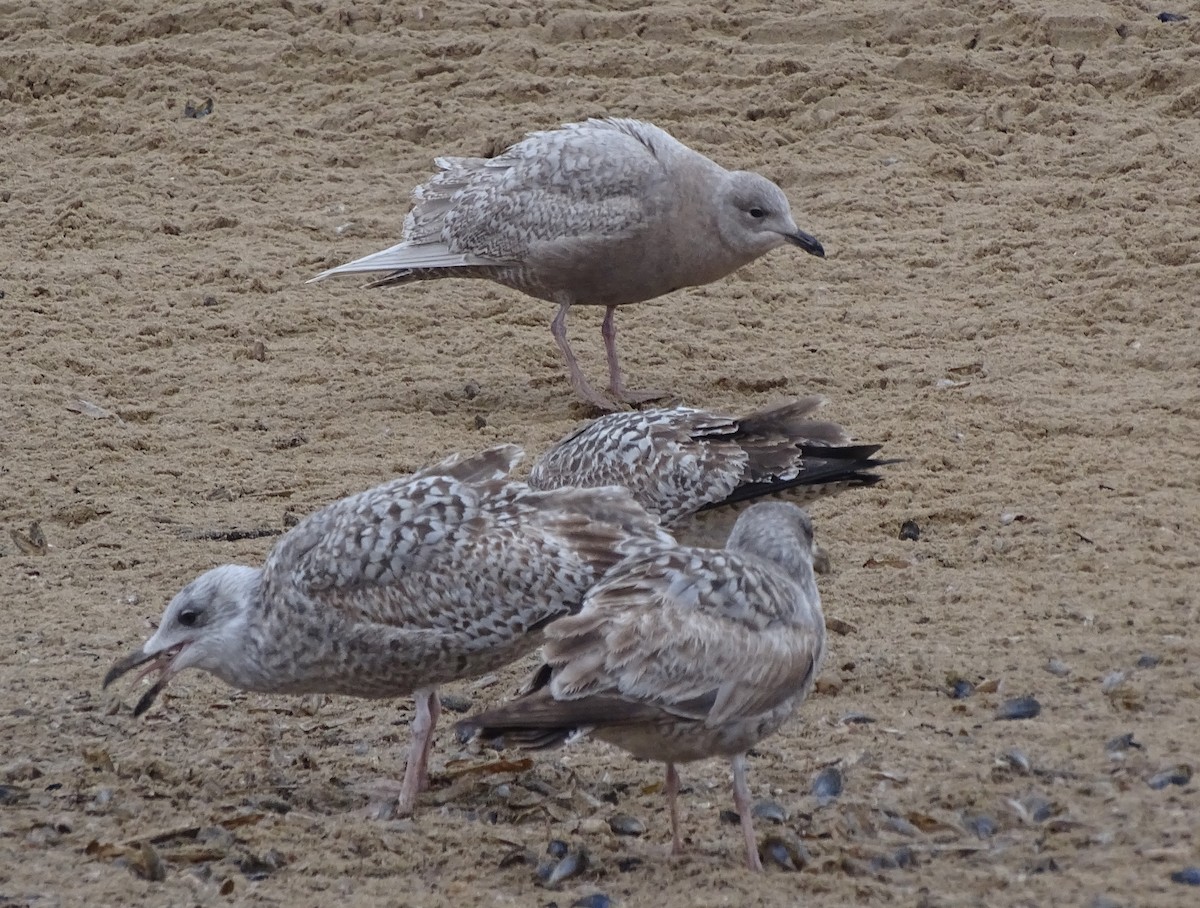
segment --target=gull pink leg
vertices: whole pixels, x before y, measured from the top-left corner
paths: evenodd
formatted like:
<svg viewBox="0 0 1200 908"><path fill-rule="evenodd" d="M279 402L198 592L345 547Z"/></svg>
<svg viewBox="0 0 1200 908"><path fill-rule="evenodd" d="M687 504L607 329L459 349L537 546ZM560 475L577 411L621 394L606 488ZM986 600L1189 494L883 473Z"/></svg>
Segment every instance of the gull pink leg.
<svg viewBox="0 0 1200 908"><path fill-rule="evenodd" d="M616 333L614 317L616 310L616 306L608 306L602 324L602 335L604 340L610 379L610 392L618 400L633 404L637 404L660 399L667 396L663 391L627 391L624 386L622 373L619 363L616 345Z"/></svg>
<svg viewBox="0 0 1200 908"><path fill-rule="evenodd" d="M416 713L410 727L411 738L410 749L404 777L395 812L400 818L412 815L419 792L428 786L427 766L435 727L440 711L440 703L436 688L418 689L414 694Z"/></svg>
<svg viewBox="0 0 1200 908"><path fill-rule="evenodd" d="M666 779L665 786L668 802L672 833L672 855L678 855L683 853L683 846L679 830L679 821L677 797L679 786L679 777L674 763L668 762L666 768Z"/></svg>
<svg viewBox="0 0 1200 908"><path fill-rule="evenodd" d="M746 777L745 754L739 754L732 759L734 805L739 814L745 840L747 865L752 870L761 872L763 869L759 855L757 841L753 827L750 798Z"/></svg>
<svg viewBox="0 0 1200 908"><path fill-rule="evenodd" d="M569 380L576 393L584 400L604 412L611 412L619 408L610 400L597 392L587 380L579 366L568 341L566 331L566 320L571 301L562 301L551 325L552 334L567 365Z"/></svg>

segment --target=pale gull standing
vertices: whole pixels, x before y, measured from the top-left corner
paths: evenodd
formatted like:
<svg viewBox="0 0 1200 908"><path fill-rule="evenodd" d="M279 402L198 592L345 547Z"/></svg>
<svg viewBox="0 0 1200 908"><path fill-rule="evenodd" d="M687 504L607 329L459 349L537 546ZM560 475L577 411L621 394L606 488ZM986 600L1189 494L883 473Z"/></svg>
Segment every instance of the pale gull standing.
<svg viewBox="0 0 1200 908"><path fill-rule="evenodd" d="M140 677L157 672L157 679L134 708L135 716L146 711L174 674L197 667L243 690L285 694L329 693L381 699L411 694L417 699L410 753L395 812L408 815L425 782L432 735L440 710L438 685L487 673L537 648L546 623L577 610L587 589L611 566L646 540L669 544L671 537L621 488L539 493L505 478L519 457L519 449L506 445L465 460L454 459L332 504L304 519L278 542L261 568L227 564L209 571L184 587L166 608L158 628L142 647L116 663L104 678L105 687L130 670L145 665Z"/></svg>
<svg viewBox="0 0 1200 908"><path fill-rule="evenodd" d="M611 570L588 594L579 613L548 625L542 665L523 697L457 724L460 735L474 735L532 749L556 746L575 736L588 735L616 745L639 758L666 762L666 785L675 854L682 848L678 822L676 764L717 756L732 759L734 803L740 816L749 867L761 871L746 777L746 751L780 728L811 692L825 652L825 626L812 567L812 524L803 509L786 502L758 502L739 516L724 550L661 546L631 557Z"/></svg>
<svg viewBox="0 0 1200 908"><path fill-rule="evenodd" d="M823 245L796 226L783 190L763 176L747 171L728 171L651 124L631 119L608 118L568 124L553 131L534 132L492 159L444 157L435 160L440 172L414 190L402 243L321 273L313 281L337 274L385 272L371 287L448 277L485 278L558 305L551 328L577 394L602 410L615 410L614 401L596 391L582 373L567 339L567 315L572 304L606 306L602 327L612 396L618 402L642 402L660 394L625 390L616 350L614 318L616 307L649 300L675 290L716 281L786 242L823 257Z"/></svg>
<svg viewBox="0 0 1200 908"><path fill-rule="evenodd" d="M584 424L548 449L534 463L527 482L538 489L619 485L629 489L640 504L668 525L678 540L692 544L722 546L729 533L736 504L789 490L788 500L800 505L847 488L874 485L882 478L872 470L895 462L873 458L882 446L854 444L841 424L812 418L825 399L815 395L776 404L741 416L731 416L683 406L610 414Z"/></svg>

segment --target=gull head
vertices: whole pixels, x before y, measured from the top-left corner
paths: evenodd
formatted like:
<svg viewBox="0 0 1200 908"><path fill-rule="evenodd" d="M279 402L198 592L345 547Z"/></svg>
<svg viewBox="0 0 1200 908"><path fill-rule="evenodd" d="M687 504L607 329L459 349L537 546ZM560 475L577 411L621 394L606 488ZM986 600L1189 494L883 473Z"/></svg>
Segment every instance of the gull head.
<svg viewBox="0 0 1200 908"><path fill-rule="evenodd" d="M718 225L722 238L728 246L746 256L749 261L785 243L792 244L815 256L824 257L825 253L822 244L810 234L799 229L793 220L787 198L779 186L758 174L745 171L730 172L719 208Z"/></svg>
<svg viewBox="0 0 1200 908"><path fill-rule="evenodd" d="M135 706L134 715L139 716L150 707L172 677L188 667L211 672L229 683L237 684L236 667L250 605L257 593L261 574L260 569L236 565L225 565L206 572L184 587L167 606L157 630L142 647L116 662L107 673L102 684L104 688L133 669L141 667L138 679L157 673L156 681Z"/></svg>
<svg viewBox="0 0 1200 908"><path fill-rule="evenodd" d="M753 504L738 517L726 543L726 549L752 554L773 562L795 578L812 576L814 533L812 520L804 509L790 502L766 501Z"/></svg>

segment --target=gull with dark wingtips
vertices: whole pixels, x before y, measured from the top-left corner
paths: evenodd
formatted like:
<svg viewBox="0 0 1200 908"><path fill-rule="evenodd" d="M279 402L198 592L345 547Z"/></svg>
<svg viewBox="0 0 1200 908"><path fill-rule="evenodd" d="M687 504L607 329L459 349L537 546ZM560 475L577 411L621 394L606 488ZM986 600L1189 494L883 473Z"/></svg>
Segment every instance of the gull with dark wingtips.
<svg viewBox="0 0 1200 908"><path fill-rule="evenodd" d="M666 762L666 786L674 853L681 850L677 802L679 780L675 765L719 755L732 761L734 802L741 819L748 866L761 871L746 774L746 751L787 722L813 688L825 651L825 625L812 567L813 527L804 509L786 502L758 502L739 516L724 550L663 545L625 559L590 590L579 613L556 621L547 626L542 665L520 698L457 724L460 737L474 735L532 749L553 747L580 736L598 737L642 759Z"/></svg>
<svg viewBox="0 0 1200 908"><path fill-rule="evenodd" d="M814 394L763 408L739 417L683 406L608 414L577 428L538 457L527 480L532 487L541 489L619 485L628 488L640 504L663 521L679 541L690 544L721 547L742 504L758 498L787 492L787 500L803 505L847 488L872 486L882 479L875 469L897 462L875 458L882 445L855 443L839 423L814 419L815 412L826 400Z"/></svg>
<svg viewBox="0 0 1200 908"><path fill-rule="evenodd" d="M607 569L643 544L673 541L623 488L538 492L507 478L521 451L508 445L465 459L455 458L334 503L303 519L276 544L262 567L226 565L212 569L185 586L167 606L156 632L139 648L114 664L103 681L105 687L134 668L158 677L133 710L144 714L171 678L187 668L201 669L242 690L285 694L330 693L377 699L414 694L416 706L410 751L395 814L408 815L426 781L432 737L440 710L438 685L488 673L536 649L548 622L578 610L585 593Z"/></svg>

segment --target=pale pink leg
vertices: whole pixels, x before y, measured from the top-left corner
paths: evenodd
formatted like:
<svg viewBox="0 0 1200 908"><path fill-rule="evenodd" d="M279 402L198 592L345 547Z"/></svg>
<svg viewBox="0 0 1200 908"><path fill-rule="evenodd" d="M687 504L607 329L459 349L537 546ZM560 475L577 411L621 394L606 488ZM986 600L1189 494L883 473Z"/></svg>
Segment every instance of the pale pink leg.
<svg viewBox="0 0 1200 908"><path fill-rule="evenodd" d="M604 340L610 379L610 392L617 400L634 404L642 403L666 397L665 392L655 391L627 391L624 386L622 373L619 363L616 345L616 331L614 318L617 306L608 306L602 324L602 335Z"/></svg>
<svg viewBox="0 0 1200 908"><path fill-rule="evenodd" d="M761 872L763 868L759 856L756 836L753 827L750 798L746 777L745 754L739 754L733 758L731 762L733 773L733 791L735 808L739 814L745 839L747 865L752 870Z"/></svg>
<svg viewBox="0 0 1200 908"><path fill-rule="evenodd" d="M666 766L666 779L665 786L668 802L672 833L672 855L678 855L683 853L683 846L679 830L679 821L677 797L679 786L679 779L675 764L668 762Z"/></svg>
<svg viewBox="0 0 1200 908"><path fill-rule="evenodd" d="M566 332L567 313L571 305L570 301L560 302L559 309L551 324L552 334L568 367L568 377L577 395L602 411L609 412L619 409L612 401L597 392L587 380L579 366L568 340Z"/></svg>
<svg viewBox="0 0 1200 908"><path fill-rule="evenodd" d="M441 709L436 688L424 688L414 692L416 712L410 728L411 737L410 750L400 794L397 800L396 815L403 818L412 815L419 792L428 787L428 762L433 740L433 734Z"/></svg>

